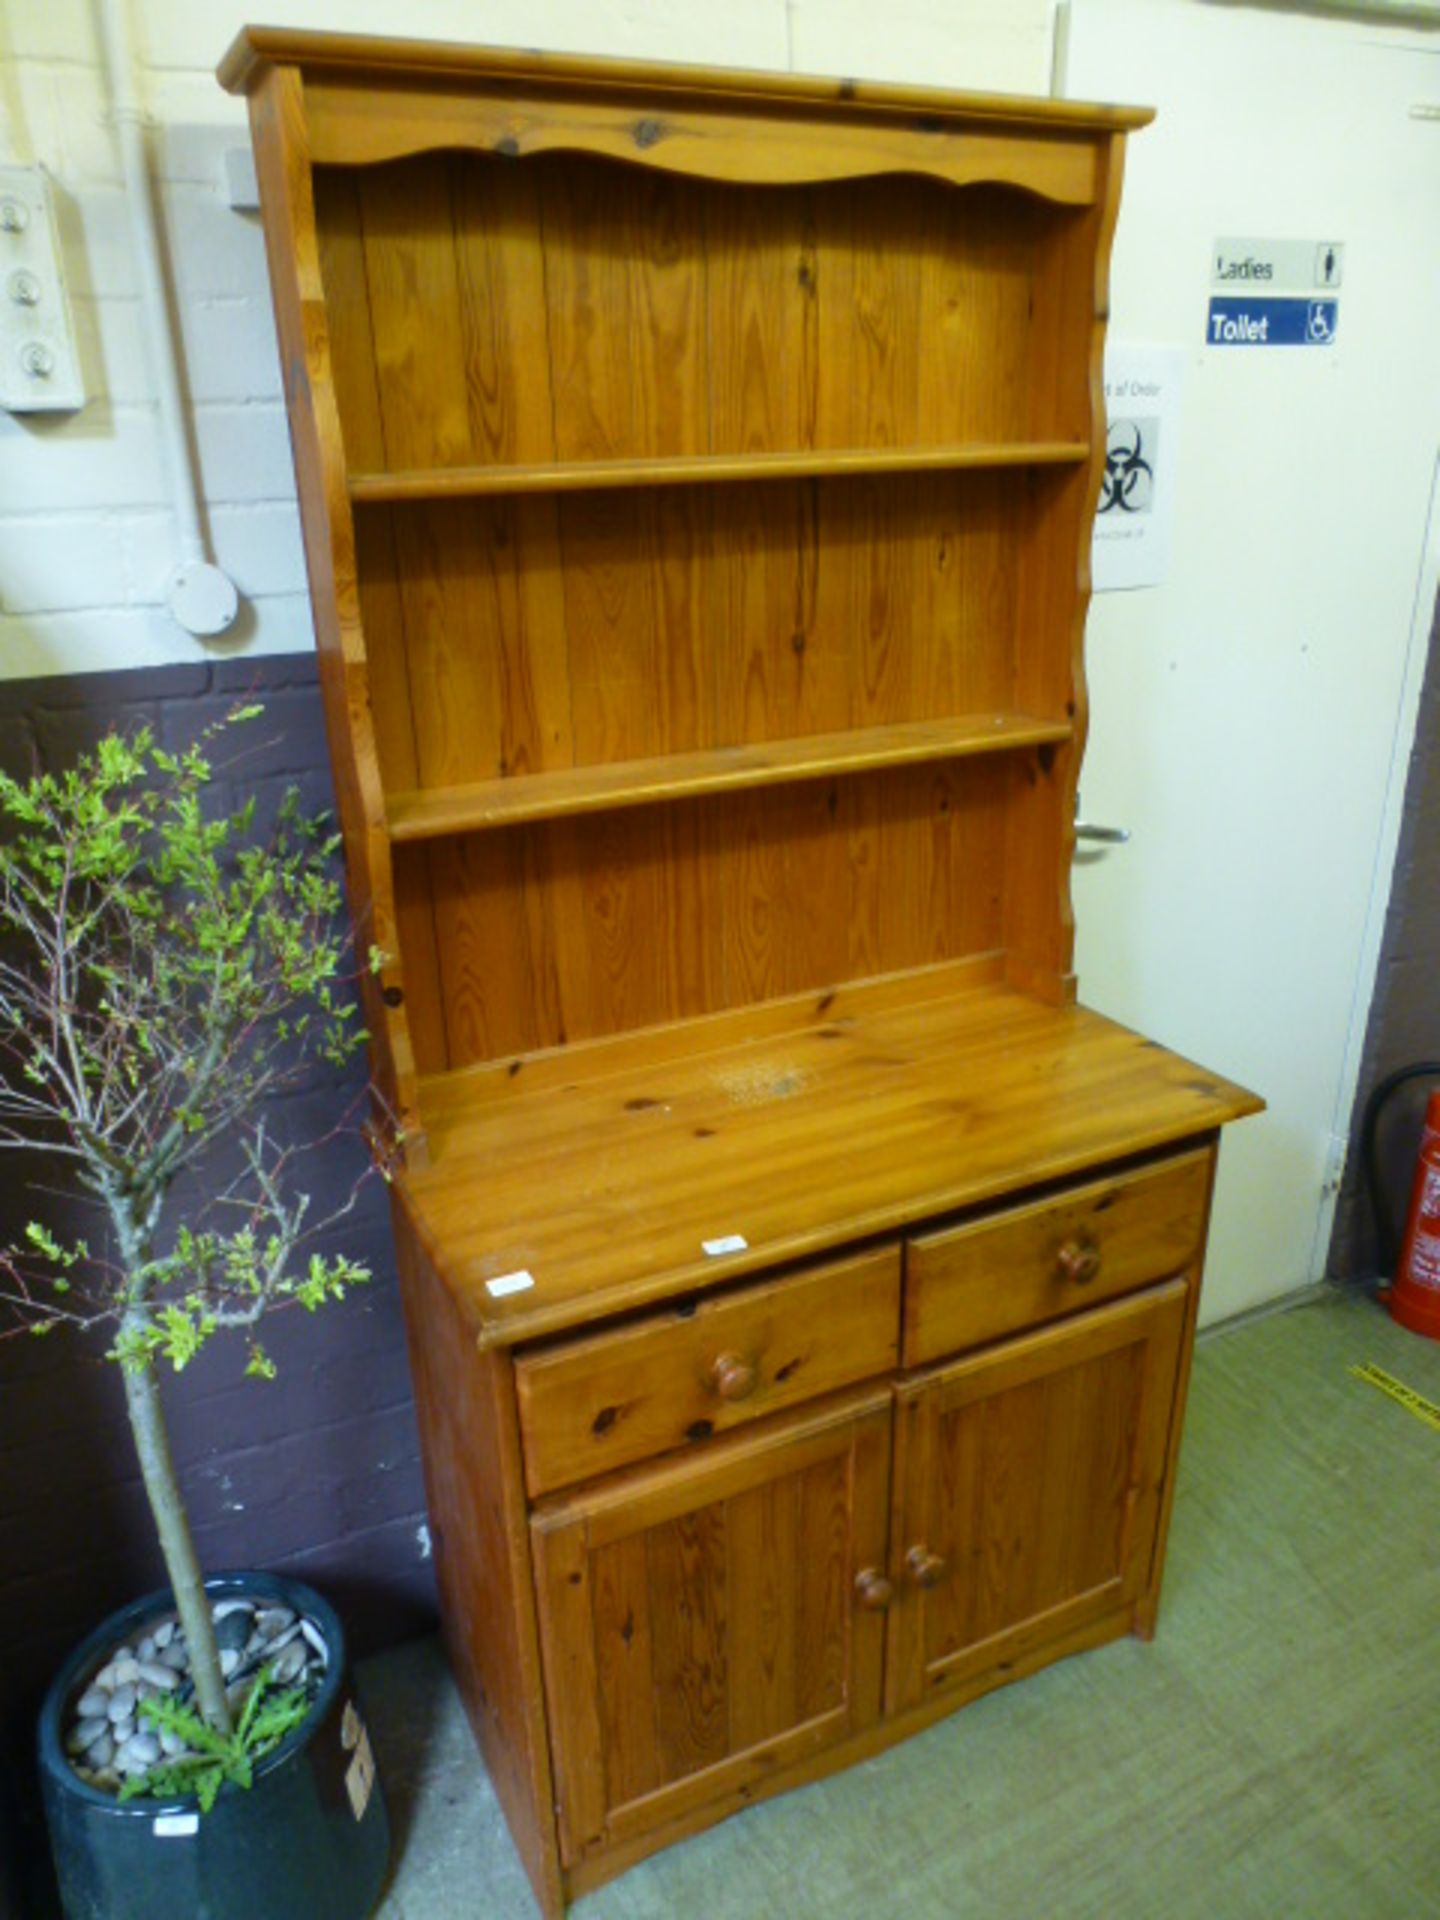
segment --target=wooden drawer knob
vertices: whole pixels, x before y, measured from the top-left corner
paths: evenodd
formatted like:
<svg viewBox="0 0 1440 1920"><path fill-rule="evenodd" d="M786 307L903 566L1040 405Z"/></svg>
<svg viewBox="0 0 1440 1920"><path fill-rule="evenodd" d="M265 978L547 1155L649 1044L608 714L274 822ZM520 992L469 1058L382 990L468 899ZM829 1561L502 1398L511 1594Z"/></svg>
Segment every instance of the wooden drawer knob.
<svg viewBox="0 0 1440 1920"><path fill-rule="evenodd" d="M893 1597L892 1583L876 1568L868 1567L861 1570L855 1577L855 1592L860 1605L869 1611L882 1611L889 1606Z"/></svg>
<svg viewBox="0 0 1440 1920"><path fill-rule="evenodd" d="M1088 1240L1075 1239L1065 1242L1060 1248L1056 1258L1056 1266L1059 1277L1076 1285L1085 1285L1097 1277L1101 1266L1101 1254L1099 1248Z"/></svg>
<svg viewBox="0 0 1440 1920"><path fill-rule="evenodd" d="M906 1565L911 1578L915 1585L923 1589L933 1588L943 1579L947 1571L947 1563L943 1556L935 1553L922 1544L916 1544L909 1549L906 1558Z"/></svg>
<svg viewBox="0 0 1440 1920"><path fill-rule="evenodd" d="M737 1402L745 1399L753 1392L758 1382L758 1370L754 1362L735 1352L724 1352L713 1361L710 1370L711 1384L719 1397L728 1402Z"/></svg>

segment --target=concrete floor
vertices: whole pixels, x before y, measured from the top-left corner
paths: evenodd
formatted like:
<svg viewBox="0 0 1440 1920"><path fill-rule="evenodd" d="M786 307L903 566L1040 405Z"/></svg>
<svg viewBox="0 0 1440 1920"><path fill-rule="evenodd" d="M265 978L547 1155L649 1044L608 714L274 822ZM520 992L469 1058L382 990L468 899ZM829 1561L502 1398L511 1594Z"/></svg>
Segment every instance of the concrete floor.
<svg viewBox="0 0 1440 1920"><path fill-rule="evenodd" d="M1130 1640L1073 1659L972 1705L948 1722L844 1775L760 1806L643 1864L577 1906L581 1920L797 1920L842 1915L958 1920L1417 1920L1440 1912L1440 1433L1346 1371L1369 1359L1440 1403L1440 1346L1401 1332L1371 1303L1329 1296L1202 1340L1195 1368L1158 1640L1148 1648ZM435 1643L425 1641L372 1660L361 1673L396 1831L398 1866L378 1920L532 1920L536 1911Z"/></svg>

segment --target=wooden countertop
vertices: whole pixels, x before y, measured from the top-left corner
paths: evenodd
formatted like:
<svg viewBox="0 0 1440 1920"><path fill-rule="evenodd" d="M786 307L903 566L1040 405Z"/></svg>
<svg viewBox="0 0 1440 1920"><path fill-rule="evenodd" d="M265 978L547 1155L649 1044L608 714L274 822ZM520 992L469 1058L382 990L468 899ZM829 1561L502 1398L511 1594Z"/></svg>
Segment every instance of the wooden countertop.
<svg viewBox="0 0 1440 1920"><path fill-rule="evenodd" d="M434 1078L421 1088L431 1164L397 1179L400 1200L484 1345L513 1343L657 1302L1209 1132L1264 1105L1256 1096L1083 1007L1051 1007L984 978L971 966L847 988L661 1031ZM704 1243L735 1243L734 1250L707 1254Z"/></svg>

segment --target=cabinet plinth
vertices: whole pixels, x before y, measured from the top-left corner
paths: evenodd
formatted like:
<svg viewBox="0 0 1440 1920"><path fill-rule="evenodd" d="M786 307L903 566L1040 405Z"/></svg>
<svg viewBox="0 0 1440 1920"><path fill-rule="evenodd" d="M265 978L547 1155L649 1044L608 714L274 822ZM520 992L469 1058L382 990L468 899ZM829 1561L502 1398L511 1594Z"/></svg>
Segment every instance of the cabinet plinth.
<svg viewBox="0 0 1440 1920"><path fill-rule="evenodd" d="M255 29L240 35L220 73L250 108L352 906L362 946L380 954L365 1006L378 1088L404 1131L393 1209L445 1627L462 1696L544 1913L752 1800L842 1767L1050 1660L1154 1623L1220 1127L1259 1106L1252 1095L1075 1005L1068 870L1087 710L1081 657L1091 524L1105 458L1101 357L1124 139L1143 111Z"/></svg>

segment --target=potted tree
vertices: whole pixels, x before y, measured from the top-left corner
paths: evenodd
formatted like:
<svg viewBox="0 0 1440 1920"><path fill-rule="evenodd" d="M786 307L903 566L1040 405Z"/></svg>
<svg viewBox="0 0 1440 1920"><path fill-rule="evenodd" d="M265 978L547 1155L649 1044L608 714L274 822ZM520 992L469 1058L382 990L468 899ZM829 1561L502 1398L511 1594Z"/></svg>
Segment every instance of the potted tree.
<svg viewBox="0 0 1440 1920"><path fill-rule="evenodd" d="M374 1906L388 1857L388 1831L366 1735L348 1691L341 1627L324 1600L301 1584L256 1573L203 1579L168 1439L161 1383L222 1332L244 1337L249 1375L274 1376L257 1324L279 1306L316 1310L370 1277L364 1266L315 1244L324 1227L294 1184L294 1147L273 1139L264 1116L320 1062L345 1063L364 1042L346 981L332 838L289 794L262 840L250 805L217 813L209 794L214 737L254 719L259 707L239 707L182 753L165 752L148 732L108 737L66 773L0 778L0 1148L43 1152L98 1213L97 1230L82 1238L56 1221L34 1220L0 1260L0 1300L31 1335L104 1326L121 1376L134 1447L170 1586L106 1621L56 1675L40 1719L41 1779L66 1914L117 1920L160 1912L305 1920L350 1920Z"/></svg>

